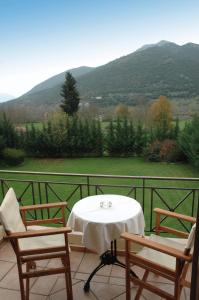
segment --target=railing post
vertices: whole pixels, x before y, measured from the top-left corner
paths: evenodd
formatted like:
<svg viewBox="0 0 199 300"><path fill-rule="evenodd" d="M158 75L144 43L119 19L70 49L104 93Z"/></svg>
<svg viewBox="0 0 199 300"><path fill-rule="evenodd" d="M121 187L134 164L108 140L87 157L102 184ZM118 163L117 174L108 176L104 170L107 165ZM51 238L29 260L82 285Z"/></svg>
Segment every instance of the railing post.
<svg viewBox="0 0 199 300"><path fill-rule="evenodd" d="M88 175L87 177L87 191L89 197L90 195L90 179Z"/></svg>
<svg viewBox="0 0 199 300"><path fill-rule="evenodd" d="M79 188L80 186L80 199L84 198L83 197L82 189L82 185L80 184Z"/></svg>
<svg viewBox="0 0 199 300"><path fill-rule="evenodd" d="M46 199L46 203L49 203L48 194L48 183L43 184L45 185L45 191ZM48 208L47 210L48 218L50 218L50 212Z"/></svg>
<svg viewBox="0 0 199 300"><path fill-rule="evenodd" d="M192 217L194 215L195 201L195 190L192 190L193 195L192 202Z"/></svg>
<svg viewBox="0 0 199 300"><path fill-rule="evenodd" d="M4 186L4 182L5 181L1 180L1 188L3 197L3 199L5 195Z"/></svg>
<svg viewBox="0 0 199 300"><path fill-rule="evenodd" d="M34 184L35 183L31 182L32 192L32 197L33 203L31 204L35 205L36 204L35 197ZM36 220L37 218L37 210L34 210L34 214Z"/></svg>
<svg viewBox="0 0 199 300"><path fill-rule="evenodd" d="M150 211L151 209L150 214L150 231L152 231L152 225L153 211L153 195L154 189L152 186L151 191L151 206L150 204L151 208Z"/></svg>
<svg viewBox="0 0 199 300"><path fill-rule="evenodd" d="M39 196L39 203L42 204L42 200L41 191L41 184L42 183L38 182L38 186ZM43 220L43 210L41 210L41 217Z"/></svg>
<svg viewBox="0 0 199 300"><path fill-rule="evenodd" d="M143 178L143 184L142 186L143 192L142 200L142 204L143 208L142 206L143 212L144 214L145 204L145 178Z"/></svg>

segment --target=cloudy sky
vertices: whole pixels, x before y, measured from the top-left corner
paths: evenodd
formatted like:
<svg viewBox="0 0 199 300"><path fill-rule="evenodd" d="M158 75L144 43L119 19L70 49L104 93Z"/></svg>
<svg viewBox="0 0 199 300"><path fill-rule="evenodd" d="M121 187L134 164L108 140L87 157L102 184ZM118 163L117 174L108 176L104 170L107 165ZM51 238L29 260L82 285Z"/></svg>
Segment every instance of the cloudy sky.
<svg viewBox="0 0 199 300"><path fill-rule="evenodd" d="M166 40L174 42L180 45L190 42L199 44L199 0L194 0L0 0L0 93L6 93L18 96L30 90L33 86L50 77L71 68L82 66L98 66L134 51L145 44L157 43L161 40Z"/></svg>

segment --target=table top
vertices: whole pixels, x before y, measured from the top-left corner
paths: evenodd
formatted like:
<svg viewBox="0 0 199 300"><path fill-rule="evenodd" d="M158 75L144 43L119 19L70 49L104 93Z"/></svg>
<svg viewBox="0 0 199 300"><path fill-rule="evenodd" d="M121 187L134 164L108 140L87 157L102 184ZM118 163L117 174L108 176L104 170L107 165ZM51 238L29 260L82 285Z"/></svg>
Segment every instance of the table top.
<svg viewBox="0 0 199 300"><path fill-rule="evenodd" d="M135 199L120 195L97 195L84 198L76 203L73 208L69 217L67 224L69 226L74 230L83 232L83 242L86 247L100 253L106 251L110 246L111 241L120 237L121 233L125 231L140 234L144 234L144 218L141 206ZM102 203L105 203L105 207L102 207Z"/></svg>
<svg viewBox="0 0 199 300"><path fill-rule="evenodd" d="M93 196L90 196L78 201L74 206L72 210L73 214L74 214L79 218L92 222L99 223L108 223L124 221L135 216L140 213L141 207L137 201L132 198L120 195L97 195ZM100 206L101 203L106 201L111 203L111 207L104 208Z"/></svg>

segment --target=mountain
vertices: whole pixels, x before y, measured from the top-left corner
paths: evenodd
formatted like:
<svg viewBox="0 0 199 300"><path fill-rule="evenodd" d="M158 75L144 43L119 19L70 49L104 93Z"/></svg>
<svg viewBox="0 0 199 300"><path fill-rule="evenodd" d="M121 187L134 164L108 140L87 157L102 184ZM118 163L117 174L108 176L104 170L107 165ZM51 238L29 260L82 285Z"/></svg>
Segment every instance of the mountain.
<svg viewBox="0 0 199 300"><path fill-rule="evenodd" d="M77 79L78 77L88 73L95 68L84 66L81 67L67 70L46 80L32 88L32 89L25 94L16 99L7 102L0 105L3 109L7 110L11 107L15 109L15 108L20 107L26 110L30 110L34 111L34 115L37 111L38 116L47 110L47 111L53 109L55 105L61 101L60 90L61 86L64 82L65 73L70 72ZM40 114L39 113L40 110Z"/></svg>
<svg viewBox="0 0 199 300"><path fill-rule="evenodd" d="M10 100L15 98L15 96L3 93L0 93L0 103L3 102Z"/></svg>
<svg viewBox="0 0 199 300"><path fill-rule="evenodd" d="M33 94L46 89L51 88L59 84L64 82L66 72L65 71L46 80L32 88L26 95L28 95ZM68 70L67 71L69 72L76 78L78 78L78 77L88 73L95 68L84 66L81 67L76 68Z"/></svg>
<svg viewBox="0 0 199 300"><path fill-rule="evenodd" d="M166 45L170 45L172 44L176 45L177 44L164 40L161 41L155 44L147 44L136 50L136 51L140 51L145 50L152 47L156 46L161 47Z"/></svg>
<svg viewBox="0 0 199 300"><path fill-rule="evenodd" d="M174 43L166 41L162 41L156 44L146 45L128 55L119 58L106 64L96 68L82 67L74 70L83 72L77 75L73 74L76 77L78 90L79 90L82 102L96 103L103 106L125 103L129 105L135 105L140 99L151 100L156 98L160 95L165 95L172 99L190 99L199 96L199 45L190 43L180 46ZM17 99L8 102L8 103L17 105L37 107L38 109L59 106L61 99L60 90L64 77L64 72L53 77L39 84L26 94Z"/></svg>

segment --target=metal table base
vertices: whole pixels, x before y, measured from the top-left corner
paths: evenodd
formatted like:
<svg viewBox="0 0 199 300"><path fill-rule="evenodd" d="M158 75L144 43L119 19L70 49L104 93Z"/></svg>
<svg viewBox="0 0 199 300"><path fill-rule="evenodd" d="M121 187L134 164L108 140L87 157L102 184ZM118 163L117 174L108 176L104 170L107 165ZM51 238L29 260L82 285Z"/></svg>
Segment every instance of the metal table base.
<svg viewBox="0 0 199 300"><path fill-rule="evenodd" d="M100 262L98 266L94 269L88 278L84 286L84 291L87 292L89 291L90 287L90 282L95 274L103 267L107 265L115 265L124 268L126 268L126 265L118 260L117 257L117 247L116 240L115 240L111 242L111 249L104 252L100 257ZM131 275L136 277L137 279L137 275L131 270Z"/></svg>

